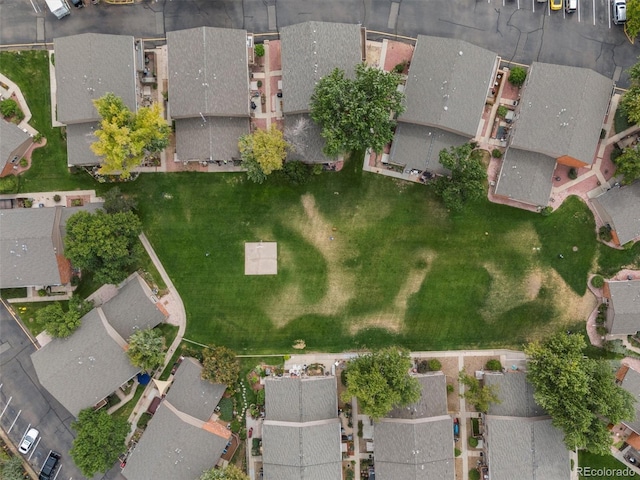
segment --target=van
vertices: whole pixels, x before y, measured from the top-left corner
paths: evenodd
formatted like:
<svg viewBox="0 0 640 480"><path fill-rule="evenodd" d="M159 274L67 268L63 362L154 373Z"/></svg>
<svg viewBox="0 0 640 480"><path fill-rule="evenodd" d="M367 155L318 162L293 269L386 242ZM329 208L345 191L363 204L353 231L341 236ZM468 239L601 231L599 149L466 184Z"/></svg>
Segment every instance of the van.
<svg viewBox="0 0 640 480"><path fill-rule="evenodd" d="M61 457L58 453L51 450L46 460L41 469L39 476L39 480L51 480L54 475L56 467Z"/></svg>
<svg viewBox="0 0 640 480"><path fill-rule="evenodd" d="M620 24L624 24L626 21L626 0L611 0L612 17L613 23L617 25Z"/></svg>
<svg viewBox="0 0 640 480"><path fill-rule="evenodd" d="M577 8L577 4L578 0L565 0L565 11L568 15L569 14L576 12Z"/></svg>
<svg viewBox="0 0 640 480"><path fill-rule="evenodd" d="M66 0L45 0L45 2L50 11L59 19L63 18L71 13L69 5Z"/></svg>

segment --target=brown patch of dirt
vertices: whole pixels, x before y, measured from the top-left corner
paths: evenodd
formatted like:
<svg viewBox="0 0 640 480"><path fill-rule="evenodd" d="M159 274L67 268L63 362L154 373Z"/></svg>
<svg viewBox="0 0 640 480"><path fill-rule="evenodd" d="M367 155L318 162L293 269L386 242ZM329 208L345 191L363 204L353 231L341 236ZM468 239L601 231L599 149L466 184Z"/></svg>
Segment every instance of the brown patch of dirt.
<svg viewBox="0 0 640 480"><path fill-rule="evenodd" d="M535 270L526 277L525 282L526 295L529 300L534 300L538 296L542 283L543 278L541 272L537 270Z"/></svg>
<svg viewBox="0 0 640 480"><path fill-rule="evenodd" d="M368 66L376 67L379 66L380 61L380 57L382 46L381 42L367 41L366 44L366 62Z"/></svg>

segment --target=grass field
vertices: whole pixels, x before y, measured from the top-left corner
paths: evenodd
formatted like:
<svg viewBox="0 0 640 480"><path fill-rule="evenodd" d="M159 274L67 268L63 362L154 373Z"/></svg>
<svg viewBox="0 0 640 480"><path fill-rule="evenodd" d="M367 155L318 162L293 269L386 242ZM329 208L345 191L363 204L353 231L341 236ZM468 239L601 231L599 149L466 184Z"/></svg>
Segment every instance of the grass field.
<svg viewBox="0 0 640 480"><path fill-rule="evenodd" d="M584 451L580 451L578 456L579 460L579 466L582 470L578 470L580 480L625 480L637 478L636 473L611 455L603 456L592 454Z"/></svg>

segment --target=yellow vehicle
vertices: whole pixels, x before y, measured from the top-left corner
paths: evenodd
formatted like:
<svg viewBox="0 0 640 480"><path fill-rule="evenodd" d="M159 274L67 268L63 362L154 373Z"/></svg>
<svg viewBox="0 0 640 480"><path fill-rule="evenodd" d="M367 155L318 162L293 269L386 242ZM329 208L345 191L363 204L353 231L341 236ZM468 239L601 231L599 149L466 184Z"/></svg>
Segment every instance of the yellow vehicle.
<svg viewBox="0 0 640 480"><path fill-rule="evenodd" d="M563 1L564 0L550 0L550 9L556 11L562 9Z"/></svg>

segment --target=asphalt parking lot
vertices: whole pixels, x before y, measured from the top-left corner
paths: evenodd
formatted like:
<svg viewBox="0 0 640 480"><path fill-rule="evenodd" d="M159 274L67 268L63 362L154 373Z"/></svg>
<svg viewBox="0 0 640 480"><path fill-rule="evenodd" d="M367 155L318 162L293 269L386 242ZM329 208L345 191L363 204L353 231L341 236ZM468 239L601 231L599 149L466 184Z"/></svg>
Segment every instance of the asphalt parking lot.
<svg viewBox="0 0 640 480"><path fill-rule="evenodd" d="M63 480L84 478L77 469L68 454L74 437L69 426L73 418L58 402L54 400L38 382L30 357L36 348L17 323L10 315L4 306L0 302L0 389L0 425L12 441L17 446L30 426L36 429L41 433L36 443L24 457L38 474L51 449L62 454L61 462L56 479Z"/></svg>

